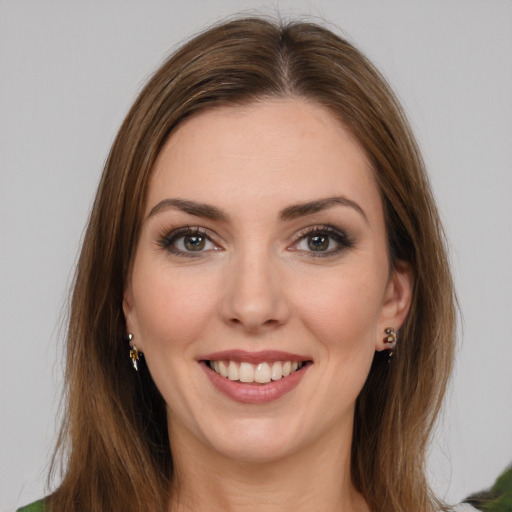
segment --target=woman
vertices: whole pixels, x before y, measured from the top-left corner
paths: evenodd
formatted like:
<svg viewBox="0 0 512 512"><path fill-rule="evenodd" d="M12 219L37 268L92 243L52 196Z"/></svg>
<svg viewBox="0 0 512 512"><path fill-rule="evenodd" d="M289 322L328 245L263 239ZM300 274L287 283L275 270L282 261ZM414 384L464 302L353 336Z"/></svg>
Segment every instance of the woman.
<svg viewBox="0 0 512 512"><path fill-rule="evenodd" d="M287 510L422 511L449 510L430 493L424 471L426 447L452 367L455 317L454 295L439 219L416 144L395 97L377 71L353 46L324 28L308 23L276 24L263 19L243 19L219 25L192 39L159 69L141 93L124 122L111 150L93 207L76 274L68 337L67 372L68 408L58 447L65 451L66 465L61 485L46 501L47 511L120 510Z"/></svg>

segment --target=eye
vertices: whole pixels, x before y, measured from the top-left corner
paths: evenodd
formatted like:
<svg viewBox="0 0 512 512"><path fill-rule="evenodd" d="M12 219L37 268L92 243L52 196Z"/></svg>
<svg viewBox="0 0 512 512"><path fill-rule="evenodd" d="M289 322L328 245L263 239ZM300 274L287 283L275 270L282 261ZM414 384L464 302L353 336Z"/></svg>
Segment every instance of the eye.
<svg viewBox="0 0 512 512"><path fill-rule="evenodd" d="M221 248L215 244L205 230L197 227L187 227L174 230L168 233L164 233L159 241L159 245L171 253L179 256L192 257L201 255L201 253L218 250Z"/></svg>
<svg viewBox="0 0 512 512"><path fill-rule="evenodd" d="M297 248L300 250L323 251L328 251L331 247L331 246L336 244L329 235L323 234L317 234L313 235L309 235L298 244Z"/></svg>
<svg viewBox="0 0 512 512"><path fill-rule="evenodd" d="M345 232L331 226L313 226L301 230L296 236L297 241L288 250L306 253L310 256L319 257L337 254L348 248L352 247L354 243Z"/></svg>

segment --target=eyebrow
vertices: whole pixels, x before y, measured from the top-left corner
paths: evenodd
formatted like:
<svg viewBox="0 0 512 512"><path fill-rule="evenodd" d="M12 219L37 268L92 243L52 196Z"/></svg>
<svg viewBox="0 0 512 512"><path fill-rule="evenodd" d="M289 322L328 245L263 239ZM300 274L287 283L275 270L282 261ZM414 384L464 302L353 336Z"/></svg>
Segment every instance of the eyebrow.
<svg viewBox="0 0 512 512"><path fill-rule="evenodd" d="M350 207L357 211L368 223L368 219L364 211L358 203L344 196L335 196L289 206L280 211L279 216L281 220L291 220L316 213L338 205ZM229 222L229 216L222 210L212 205L178 198L168 198L161 201L150 210L148 218L157 214L170 208L176 208L186 213L216 221Z"/></svg>
<svg viewBox="0 0 512 512"><path fill-rule="evenodd" d="M148 218L155 215L160 212L172 208L176 208L195 216L206 218L216 221L228 222L228 215L218 208L214 206L203 203L177 198L169 198L161 201L151 209L148 215Z"/></svg>
<svg viewBox="0 0 512 512"><path fill-rule="evenodd" d="M280 212L280 218L283 220L289 220L319 212L337 205L345 206L352 208L362 215L367 223L368 219L364 211L360 205L354 201L344 196L334 196L332 197L324 198L287 207Z"/></svg>

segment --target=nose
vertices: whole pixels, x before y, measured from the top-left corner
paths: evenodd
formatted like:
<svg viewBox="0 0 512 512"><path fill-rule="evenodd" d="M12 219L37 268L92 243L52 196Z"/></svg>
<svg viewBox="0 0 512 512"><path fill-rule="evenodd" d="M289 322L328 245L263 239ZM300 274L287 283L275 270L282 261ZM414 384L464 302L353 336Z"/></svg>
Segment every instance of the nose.
<svg viewBox="0 0 512 512"><path fill-rule="evenodd" d="M227 272L221 313L225 322L231 326L239 328L248 332L255 333L271 330L286 323L290 315L290 306L287 298L279 262L264 250L256 250L235 257Z"/></svg>

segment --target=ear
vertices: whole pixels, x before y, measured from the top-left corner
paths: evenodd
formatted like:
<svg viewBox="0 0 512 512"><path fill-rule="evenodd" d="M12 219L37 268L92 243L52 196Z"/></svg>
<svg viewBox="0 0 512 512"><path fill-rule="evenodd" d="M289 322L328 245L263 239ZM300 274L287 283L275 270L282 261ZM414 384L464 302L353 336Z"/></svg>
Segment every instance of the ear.
<svg viewBox="0 0 512 512"><path fill-rule="evenodd" d="M390 277L386 287L378 328L376 344L376 350L381 351L388 348L383 342L385 328L392 328L398 331L404 322L410 309L414 280L412 267L407 263L398 260Z"/></svg>
<svg viewBox="0 0 512 512"><path fill-rule="evenodd" d="M131 333L133 336L133 343L139 350L143 351L143 345L140 335L139 337L138 324L136 310L132 290L131 281L130 279L124 291L123 300L123 311L125 319L126 329L126 334Z"/></svg>

